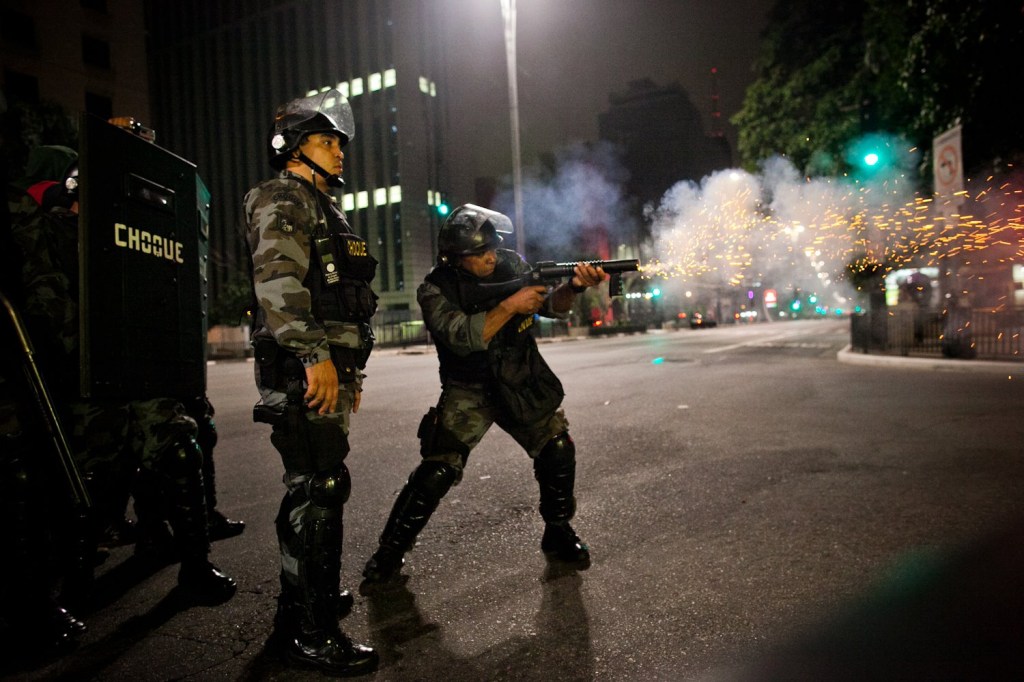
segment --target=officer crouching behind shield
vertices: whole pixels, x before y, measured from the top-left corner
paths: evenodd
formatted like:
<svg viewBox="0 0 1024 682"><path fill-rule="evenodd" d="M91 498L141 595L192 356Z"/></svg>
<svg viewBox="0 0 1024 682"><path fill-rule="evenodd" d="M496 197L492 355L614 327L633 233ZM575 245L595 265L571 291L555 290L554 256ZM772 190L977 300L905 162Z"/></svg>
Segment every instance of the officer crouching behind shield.
<svg viewBox="0 0 1024 682"><path fill-rule="evenodd" d="M245 197L248 244L252 255L254 291L258 302L253 331L257 383L262 399L254 409L254 420L272 424L271 441L282 457L286 490L276 522L281 558L281 590L271 645L287 662L343 675L356 675L376 670L379 657L373 649L353 643L339 630L338 619L347 614L354 603L351 593L339 587L343 531L343 506L350 494L351 480L344 461L348 452L349 413L359 410L362 372L374 341L369 322L376 309L376 296L370 287L378 264L352 230L329 189L342 186L343 148L354 135L353 113L346 99L335 90L285 103L278 110L269 137L269 164L281 172L277 178L257 184Z"/></svg>
<svg viewBox="0 0 1024 682"><path fill-rule="evenodd" d="M511 221L503 214L468 204L453 210L438 234L438 263L416 292L426 326L432 335L439 359L442 390L438 405L430 409L420 425L421 461L396 499L375 553L362 572L368 584L386 582L398 573L415 539L452 485L458 483L470 452L495 422L530 455L540 491L539 513L546 524L540 546L548 558L582 569L589 567L590 552L569 524L575 513L575 448L561 404L563 396L561 384L541 357L530 329L538 312L556 318L569 312L576 295L604 280L604 270L578 263L571 280L548 293L544 286L525 286L510 296L487 294L487 285L512 281L531 269L515 251L497 248L502 241L499 232L512 232Z"/></svg>

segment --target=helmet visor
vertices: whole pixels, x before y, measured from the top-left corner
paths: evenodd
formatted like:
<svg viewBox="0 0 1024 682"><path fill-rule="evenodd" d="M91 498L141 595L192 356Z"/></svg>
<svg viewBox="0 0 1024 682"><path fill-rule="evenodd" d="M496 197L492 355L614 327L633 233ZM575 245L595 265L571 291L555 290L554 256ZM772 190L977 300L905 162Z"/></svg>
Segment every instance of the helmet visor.
<svg viewBox="0 0 1024 682"><path fill-rule="evenodd" d="M513 234L514 230L513 224L509 217L496 211L471 204L466 204L455 210L461 214L459 218L479 230L488 225L498 234Z"/></svg>
<svg viewBox="0 0 1024 682"><path fill-rule="evenodd" d="M334 129L350 140L354 135L355 129L353 113L347 98L334 88L324 92L292 100L279 108L275 117L274 130L278 133L288 129L295 129L318 116L323 116Z"/></svg>

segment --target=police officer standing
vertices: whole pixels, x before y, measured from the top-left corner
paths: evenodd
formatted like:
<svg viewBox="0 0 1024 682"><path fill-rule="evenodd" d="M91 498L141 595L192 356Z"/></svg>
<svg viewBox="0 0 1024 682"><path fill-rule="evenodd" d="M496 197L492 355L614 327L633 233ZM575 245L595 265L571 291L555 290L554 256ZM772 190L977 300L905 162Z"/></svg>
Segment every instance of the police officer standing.
<svg viewBox="0 0 1024 682"><path fill-rule="evenodd" d="M244 197L248 243L252 257L254 289L258 303L253 332L260 403L254 409L254 420L272 424L271 441L282 457L286 490L276 522L281 554L281 591L271 644L288 662L341 675L367 674L377 668L379 657L373 649L352 642L339 630L338 619L349 613L353 596L339 587L343 531L343 506L350 494L351 483L347 467L349 414L359 408L362 372L374 341L369 322L376 309L376 296L370 288L377 262L367 251L365 241L354 234L329 189L342 186L343 148L354 135L353 113L346 99L335 90L297 99L279 107L268 139L270 163L281 175L256 186Z"/></svg>
<svg viewBox="0 0 1024 682"><path fill-rule="evenodd" d="M538 312L557 318L569 312L576 295L604 280L605 271L583 263L576 265L572 279L549 293L544 286L524 286L510 296L488 293L487 287L517 279L530 267L515 251L497 248L503 242L499 232L511 233L511 221L501 213L468 204L455 209L442 225L438 237L438 263L418 289L418 300L438 353L442 393L437 406L429 410L419 429L422 459L395 501L376 550L363 571L368 584L387 581L399 571L416 538L451 486L459 482L469 454L494 423L508 433L531 457L540 492L540 514L546 524L540 547L549 558L581 568L589 567L589 550L568 523L575 513L575 448L561 404L564 393L558 380L541 357L530 329Z"/></svg>

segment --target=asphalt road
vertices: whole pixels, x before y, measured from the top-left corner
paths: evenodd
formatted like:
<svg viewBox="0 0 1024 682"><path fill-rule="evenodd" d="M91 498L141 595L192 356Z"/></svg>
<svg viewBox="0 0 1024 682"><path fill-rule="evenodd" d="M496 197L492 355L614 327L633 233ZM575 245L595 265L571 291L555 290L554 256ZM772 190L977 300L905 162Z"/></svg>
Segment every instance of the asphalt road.
<svg viewBox="0 0 1024 682"><path fill-rule="evenodd" d="M841 364L836 353L848 343L848 321L805 321L544 343L542 352L566 385L566 408L578 453L578 532L592 546L593 567L579 574L551 568L539 550L541 528L530 462L509 437L495 429L472 454L463 482L448 494L407 561L403 587L361 596L342 627L356 640L379 648L383 663L374 680L449 680L989 679L1024 675L1024 612L1018 584L1024 575L1024 447L1024 375L933 371ZM243 536L216 543L211 559L240 583L236 597L222 607L187 607L173 593L176 567L141 576L128 570L131 547L120 549L100 569L97 608L85 616L90 628L77 652L45 667L19 672L16 679L251 680L320 679L319 673L286 670L264 653L278 591L274 521L282 492L280 460L268 442L268 427L250 422L255 395L250 362L211 364L208 378L220 433L217 457L220 510L249 524ZM346 512L343 579L354 591L396 494L418 460L417 424L439 390L433 351L414 352L380 351L370 360L362 410L354 416L349 463L355 485ZM957 676L963 670L990 674Z"/></svg>

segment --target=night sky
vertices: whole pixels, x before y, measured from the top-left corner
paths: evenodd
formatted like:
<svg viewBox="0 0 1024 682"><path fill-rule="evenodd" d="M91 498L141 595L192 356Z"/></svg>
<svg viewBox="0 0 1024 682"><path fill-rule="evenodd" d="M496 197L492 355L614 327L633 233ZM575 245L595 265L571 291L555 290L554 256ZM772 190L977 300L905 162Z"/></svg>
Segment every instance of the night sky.
<svg viewBox="0 0 1024 682"><path fill-rule="evenodd" d="M517 43L522 160L526 169L541 155L576 141L597 140L599 114L609 108L609 94L625 92L630 81L650 77L657 85L682 84L710 127L712 83L710 69L716 67L722 127L735 152L736 132L728 120L741 106L745 88L753 79L752 66L768 11L775 0L747 0L743 3L718 0L518 0ZM475 175L499 177L510 173L510 144L504 34L499 0L445 0L449 19L447 23L451 128L461 139L449 143Z"/></svg>

